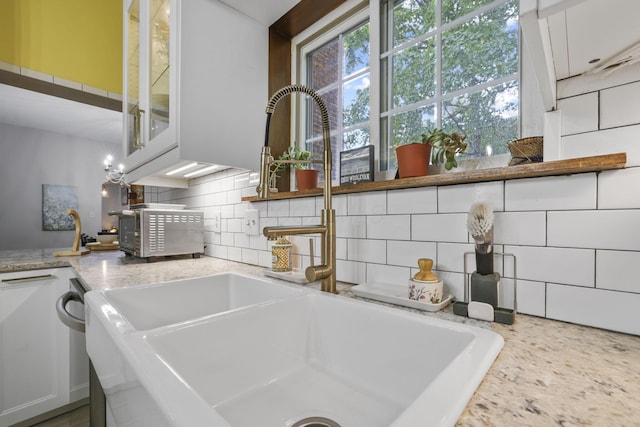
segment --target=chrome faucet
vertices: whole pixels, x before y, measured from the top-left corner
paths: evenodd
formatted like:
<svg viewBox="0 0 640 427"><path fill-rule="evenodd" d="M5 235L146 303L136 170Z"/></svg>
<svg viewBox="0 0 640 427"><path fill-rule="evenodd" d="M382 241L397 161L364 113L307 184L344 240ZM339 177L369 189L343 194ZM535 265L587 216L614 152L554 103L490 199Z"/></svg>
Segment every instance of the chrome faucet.
<svg viewBox="0 0 640 427"><path fill-rule="evenodd" d="M305 271L306 278L310 281L321 280L321 291L336 293L336 240L335 211L332 207L331 188L331 166L332 162L330 138L330 131L328 111L324 102L314 90L302 85L289 85L275 92L270 99L266 108L267 119L266 124L265 142L261 154L260 181L257 190L259 199L269 199L269 178L271 166L281 163L323 163L324 177L324 208L321 214L321 224L308 226L280 226L264 227L263 234L271 240L287 235L320 234L321 238L321 265L315 266L313 262L313 253L310 254L311 264ZM319 107L322 123L324 152L322 162L314 160L309 161L287 160L289 161L274 160L269 146L269 131L271 117L279 100L295 92L302 92L311 97Z"/></svg>

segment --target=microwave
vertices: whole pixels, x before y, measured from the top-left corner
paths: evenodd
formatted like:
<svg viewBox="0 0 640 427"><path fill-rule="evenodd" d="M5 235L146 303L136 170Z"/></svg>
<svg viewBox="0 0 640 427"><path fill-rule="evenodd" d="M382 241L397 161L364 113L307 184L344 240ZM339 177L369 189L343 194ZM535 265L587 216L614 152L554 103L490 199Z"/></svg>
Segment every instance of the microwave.
<svg viewBox="0 0 640 427"><path fill-rule="evenodd" d="M121 250L130 255L143 258L190 254L197 259L204 251L204 220L202 211L181 209L185 205L166 205L141 204L133 205L131 209L115 212L118 217L119 246Z"/></svg>

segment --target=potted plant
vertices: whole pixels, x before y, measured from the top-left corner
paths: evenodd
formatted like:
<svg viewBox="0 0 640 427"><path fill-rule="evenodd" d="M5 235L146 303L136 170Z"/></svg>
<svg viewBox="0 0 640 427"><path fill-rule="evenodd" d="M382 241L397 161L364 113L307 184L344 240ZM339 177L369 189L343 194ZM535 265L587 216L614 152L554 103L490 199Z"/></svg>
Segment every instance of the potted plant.
<svg viewBox="0 0 640 427"><path fill-rule="evenodd" d="M292 163L295 169L295 173L298 190L317 189L318 171L310 168L310 163ZM279 160L312 161L311 152L298 148L297 146L291 146L279 156Z"/></svg>
<svg viewBox="0 0 640 427"><path fill-rule="evenodd" d="M428 168L430 155L432 147L431 143L427 143L423 135L422 141L418 141L414 142L397 145L395 148L396 156L398 164L398 177L401 178L424 176L428 174Z"/></svg>
<svg viewBox="0 0 640 427"><path fill-rule="evenodd" d="M456 158L457 154L465 152L467 145L464 141L466 136L456 132L449 134L440 129L435 129L426 134L422 134L422 142L432 145L431 158L431 163L436 166L444 164L446 171L458 166Z"/></svg>

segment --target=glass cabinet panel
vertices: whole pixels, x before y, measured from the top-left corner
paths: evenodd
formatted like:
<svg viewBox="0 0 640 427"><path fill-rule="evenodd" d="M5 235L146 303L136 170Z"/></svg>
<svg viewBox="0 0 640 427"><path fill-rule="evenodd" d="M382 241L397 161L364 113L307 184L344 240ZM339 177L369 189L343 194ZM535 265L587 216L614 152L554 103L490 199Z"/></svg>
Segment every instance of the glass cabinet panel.
<svg viewBox="0 0 640 427"><path fill-rule="evenodd" d="M170 0L152 0L150 14L151 19L150 32L150 86L149 91L150 95L149 140L151 140L165 130L169 125L169 57L170 27L169 23L170 9Z"/></svg>
<svg viewBox="0 0 640 427"><path fill-rule="evenodd" d="M134 0L131 5L128 11L128 19L127 74L127 112L128 116L127 121L128 126L127 133L127 156L139 149L142 145L140 127L141 112L140 107L140 13L139 0Z"/></svg>

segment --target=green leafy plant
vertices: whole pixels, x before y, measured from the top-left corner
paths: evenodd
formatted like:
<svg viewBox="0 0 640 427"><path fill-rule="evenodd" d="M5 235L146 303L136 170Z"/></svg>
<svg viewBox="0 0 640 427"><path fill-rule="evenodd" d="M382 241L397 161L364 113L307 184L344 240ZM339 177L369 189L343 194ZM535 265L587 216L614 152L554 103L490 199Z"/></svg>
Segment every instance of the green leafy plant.
<svg viewBox="0 0 640 427"><path fill-rule="evenodd" d="M456 158L457 154L465 152L467 145L465 142L466 136L456 132L449 134L440 129L433 129L427 134L422 134L422 143L431 144L432 148L431 157L431 163L436 166L444 164L446 171L458 166Z"/></svg>
<svg viewBox="0 0 640 427"><path fill-rule="evenodd" d="M306 161L311 160L311 152L301 149L296 146L291 146L284 152L279 156L278 160L293 160ZM297 169L302 170L310 168L310 164L298 163L294 163L293 166ZM283 164L278 165L282 166Z"/></svg>

